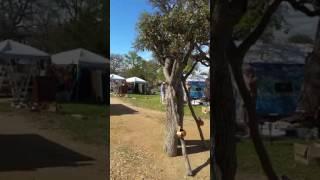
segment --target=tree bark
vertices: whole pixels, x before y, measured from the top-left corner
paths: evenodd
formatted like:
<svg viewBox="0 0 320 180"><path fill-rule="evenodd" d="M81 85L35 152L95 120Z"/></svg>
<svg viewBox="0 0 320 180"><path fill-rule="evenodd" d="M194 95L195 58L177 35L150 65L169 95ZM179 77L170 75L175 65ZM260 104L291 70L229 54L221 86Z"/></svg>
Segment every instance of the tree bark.
<svg viewBox="0 0 320 180"><path fill-rule="evenodd" d="M177 155L177 144L178 138L176 134L178 126L182 127L183 125L183 114L184 116L183 107L184 106L183 99L183 95L181 83L180 79L178 80L170 81L167 86L166 91L166 97L167 105L166 114L165 133L165 137L164 150L167 154L169 157L173 157ZM177 76L180 77L182 76Z"/></svg>
<svg viewBox="0 0 320 180"><path fill-rule="evenodd" d="M210 92L212 100L211 117L211 122L210 126L211 132L211 151L215 152L211 156L211 162L212 166L217 165L217 174L221 174L221 179L226 180L234 180L236 172L236 152L235 129L236 126L235 121L235 102L233 92L233 88L230 74L230 70L226 53L228 42L230 42L232 37L232 31L233 27L228 14L228 2L224 1L220 1L214 4L216 6L211 16L212 21L211 26L210 53L210 58L213 59L213 66L214 68L213 73L210 72L211 87ZM212 178L217 175L211 175Z"/></svg>
<svg viewBox="0 0 320 180"><path fill-rule="evenodd" d="M312 53L306 59L306 61L304 69L304 80L303 84L301 101L299 102L299 106L304 110L305 114L309 116L313 116L319 111L320 103L320 49L320 20L318 23L316 38L314 45L314 49Z"/></svg>
<svg viewBox="0 0 320 180"><path fill-rule="evenodd" d="M168 85L168 87L166 89L166 96L167 108L166 113L165 132L165 139L164 150L170 158L171 157L175 157L177 154L177 140L178 140L176 135L177 125L177 121L175 121L179 118L179 114L177 112L175 100L176 99L175 94L175 89L172 85Z"/></svg>

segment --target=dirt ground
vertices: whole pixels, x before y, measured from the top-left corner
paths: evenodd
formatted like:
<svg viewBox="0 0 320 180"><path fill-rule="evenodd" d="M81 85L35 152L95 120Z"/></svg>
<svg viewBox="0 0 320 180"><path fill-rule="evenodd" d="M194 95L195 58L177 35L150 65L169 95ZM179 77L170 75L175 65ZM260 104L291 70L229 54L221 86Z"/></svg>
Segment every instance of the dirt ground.
<svg viewBox="0 0 320 180"><path fill-rule="evenodd" d="M184 124L187 134L186 138L187 149L192 168L196 174L194 177L185 177L186 172L183 157L180 155L176 157L167 157L163 151L163 139L165 114L161 112L149 110L132 106L123 102L117 98L111 98L111 105L110 110L111 114L110 123L110 137L111 155L110 159L111 163L111 179L118 180L131 179L166 180L189 179L206 180L210 178L210 170L209 159L210 153L208 149L204 149L200 146L199 135L194 121L187 117ZM205 119L205 123L202 127L204 133L205 139L209 139L210 132L209 121Z"/></svg>
<svg viewBox="0 0 320 180"><path fill-rule="evenodd" d="M0 141L1 145L0 152L0 179L7 180L67 180L74 179L81 180L106 179L105 176L105 148L102 146L95 146L73 141L67 135L62 133L59 129L55 129L51 127L46 127L42 124L34 120L34 118L46 118L44 117L38 117L34 114L22 112L0 112Z"/></svg>

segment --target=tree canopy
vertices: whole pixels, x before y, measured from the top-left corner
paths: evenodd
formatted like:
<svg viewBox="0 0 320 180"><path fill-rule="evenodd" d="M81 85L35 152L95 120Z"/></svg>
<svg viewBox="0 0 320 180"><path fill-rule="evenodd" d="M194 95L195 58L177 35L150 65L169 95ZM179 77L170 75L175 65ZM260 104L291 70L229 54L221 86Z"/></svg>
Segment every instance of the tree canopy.
<svg viewBox="0 0 320 180"><path fill-rule="evenodd" d="M196 1L187 0L183 1L171 1L151 0L150 2L157 11L151 14L147 13L142 14L139 21L137 31L138 29L138 35L134 46L139 50L150 50L161 64L164 66L166 60L177 61L184 61L186 64L190 59L199 60L204 60L205 53L201 52L204 46L208 46L209 34L209 21L207 20L209 16L209 11L208 2L204 0Z"/></svg>
<svg viewBox="0 0 320 180"><path fill-rule="evenodd" d="M22 41L51 53L78 48L84 48L102 55L106 55L107 49L104 37L105 37L104 12L104 0L80 0L76 1L72 0L48 0L44 1L38 0L4 0L0 2L0 40L13 39L18 41Z"/></svg>

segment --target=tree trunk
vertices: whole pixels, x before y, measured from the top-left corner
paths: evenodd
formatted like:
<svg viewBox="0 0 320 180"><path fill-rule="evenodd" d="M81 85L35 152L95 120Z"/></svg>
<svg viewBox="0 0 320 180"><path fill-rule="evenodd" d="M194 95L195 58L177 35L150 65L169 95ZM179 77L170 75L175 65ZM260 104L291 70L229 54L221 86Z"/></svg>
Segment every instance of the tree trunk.
<svg viewBox="0 0 320 180"><path fill-rule="evenodd" d="M215 152L211 156L211 166L217 165L218 174L220 175L222 180L234 180L236 172L236 152L235 129L236 126L235 121L235 102L233 92L233 88L228 61L226 54L227 47L232 37L232 25L226 12L228 11L228 3L225 1L220 1L216 3L215 8L211 16L212 21L211 26L210 53L210 58L213 59L213 73L210 72L211 87L210 92L212 104L211 113L211 123L210 125L211 133L210 137L211 141L211 152ZM211 176L212 178L216 176L216 174ZM216 169L212 169L213 172Z"/></svg>
<svg viewBox="0 0 320 180"><path fill-rule="evenodd" d="M313 52L306 59L306 61L304 69L304 81L302 91L302 95L301 100L299 106L303 109L306 114L306 115L313 116L319 111L320 103L320 49L320 22L319 20L317 31L315 43Z"/></svg>
<svg viewBox="0 0 320 180"><path fill-rule="evenodd" d="M183 114L184 116L183 107L184 106L183 99L183 94L182 90L181 81L171 81L173 82L169 83L166 89L166 93L167 107L166 112L165 133L165 137L164 150L167 154L169 157L173 157L177 155L177 146L178 138L176 134L179 125L181 128L183 121Z"/></svg>

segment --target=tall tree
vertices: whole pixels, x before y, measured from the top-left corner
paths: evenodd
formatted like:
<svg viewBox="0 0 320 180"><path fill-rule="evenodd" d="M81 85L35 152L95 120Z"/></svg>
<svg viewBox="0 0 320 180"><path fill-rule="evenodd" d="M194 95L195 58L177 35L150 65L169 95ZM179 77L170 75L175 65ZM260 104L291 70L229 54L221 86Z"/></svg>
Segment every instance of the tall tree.
<svg viewBox="0 0 320 180"><path fill-rule="evenodd" d="M212 8L211 21L213 22L211 29L212 31L210 51L210 56L213 60L214 68L213 72L211 76L213 87L211 91L213 106L213 133L211 139L213 140L212 144L214 147L214 155L218 169L221 173L222 179L234 179L236 172L236 160L235 141L234 137L235 133L235 106L232 81L234 80L240 92L241 96L245 103L249 116L249 122L250 134L255 148L261 162L262 167L269 179L277 179L268 155L260 138L255 111L255 105L247 88L244 82L242 70L242 66L245 55L253 44L263 35L268 24L271 20L273 15L281 3L281 0L267 1L253 1L241 0L225 1L217 0L211 2ZM247 18L252 17L247 13L252 13L248 7L253 4L261 8L252 10L257 13L254 20L248 24L244 23ZM237 29L243 25L251 27L240 31ZM241 40L239 46L235 41ZM238 32L245 32L243 34Z"/></svg>
<svg viewBox="0 0 320 180"><path fill-rule="evenodd" d="M2 0L0 3L0 37L2 40L5 39L14 39L20 41L24 41L26 37L30 36L30 32L33 27L33 19L35 14L33 10L36 5L37 0Z"/></svg>
<svg viewBox="0 0 320 180"><path fill-rule="evenodd" d="M163 68L163 72L167 83L167 116L165 126L165 136L164 149L168 156L177 156L177 137L176 133L179 128L183 128L183 94L181 80L184 68L187 66L189 60L192 59L199 58L200 52L195 48L208 42L208 29L209 23L202 19L207 19L209 11L207 0L194 1L190 0L150 0L150 4L157 10L153 13L144 13L141 17L138 24L138 37L135 45L137 49L144 50L146 49L152 51Z"/></svg>
<svg viewBox="0 0 320 180"><path fill-rule="evenodd" d="M264 5L258 16L255 16L257 20L241 39L239 46L235 41L238 40L233 38L232 33L235 32L236 27L245 19L245 15L249 12L250 1L246 0L223 1L217 0L212 2L212 8L214 11L211 16L213 24L210 54L213 59L216 66L213 77L217 79L217 80L213 80L213 101L217 106L219 103L219 93L223 93L222 90L217 87L218 82L218 78L216 76L226 73L225 76L230 73L226 66L227 66L225 60L231 67L233 76L242 98L243 99L248 113L250 133L255 148L260 160L263 169L269 179L278 179L278 178L273 168L267 152L262 142L259 134L255 108L255 103L252 98L243 78L242 67L245 56L251 46L255 44L257 40L263 36L263 34L272 20L273 16L281 3L285 1L295 8L310 16L314 16L318 14L319 10L310 10L306 4L316 1L283 0L263 1L259 1L260 3L264 3ZM223 153L219 150L219 146L224 145L222 148L226 148L226 152L233 153L235 146L217 142L214 144L216 149L215 154L217 159L217 163L222 173L222 177L229 179L234 179L234 175L228 175L228 169L232 162L232 160L228 161L228 157L224 156L227 159L223 162L224 159L218 160ZM218 121L223 121L225 116L218 119L220 114L215 115L220 111L231 111L232 107L225 106L223 107L215 106L214 117L213 118L215 123L222 123ZM221 137L216 131L212 139L216 141ZM222 136L228 137L229 140L232 140L229 133L234 133L230 132ZM229 82L224 88L232 88ZM226 125L228 121L224 121L222 124ZM234 173L234 169L229 171L229 172ZM220 70L223 66L225 70ZM226 93L221 95L228 96ZM233 140L228 142L232 144ZM227 141L227 138L223 140Z"/></svg>
<svg viewBox="0 0 320 180"><path fill-rule="evenodd" d="M110 59L110 73L113 74L118 74L123 75L126 67L125 66L125 59L123 55L117 54L111 54Z"/></svg>
<svg viewBox="0 0 320 180"><path fill-rule="evenodd" d="M302 89L302 95L299 104L299 108L303 109L305 118L310 118L315 121L315 124L320 128L320 96L319 92L320 88L320 81L319 79L320 69L320 22L319 20L316 32L315 40L313 44L313 49L312 53L307 56L305 65L304 70L304 81ZM306 1L301 3L293 1L290 1L292 6L297 10L300 10L308 16L314 17L315 16L320 16L320 0L314 1Z"/></svg>

